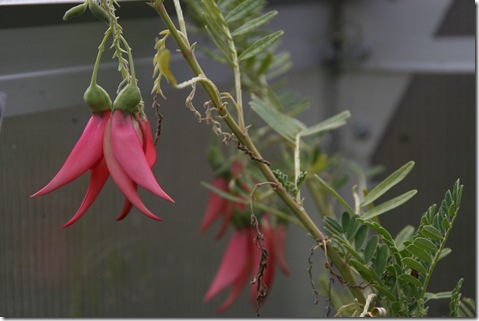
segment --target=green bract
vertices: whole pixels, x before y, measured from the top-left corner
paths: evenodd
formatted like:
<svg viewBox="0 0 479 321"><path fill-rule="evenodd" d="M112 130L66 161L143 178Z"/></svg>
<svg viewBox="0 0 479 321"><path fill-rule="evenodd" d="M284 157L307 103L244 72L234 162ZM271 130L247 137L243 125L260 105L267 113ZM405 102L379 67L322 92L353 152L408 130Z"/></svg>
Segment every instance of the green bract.
<svg viewBox="0 0 479 321"><path fill-rule="evenodd" d="M84 100L90 108L93 113L101 113L105 111L111 110L112 106L112 102L107 92L101 87L96 84L91 84L87 89L84 94Z"/></svg>
<svg viewBox="0 0 479 321"><path fill-rule="evenodd" d="M93 15L98 19L106 23L107 24L109 24L109 20L110 20L108 15L95 1L91 1L89 5L89 8Z"/></svg>
<svg viewBox="0 0 479 321"><path fill-rule="evenodd" d="M141 103L142 99L140 90L137 85L136 82L132 81L121 90L113 103L113 108L114 110L118 109L122 110L126 113L130 114L137 111L137 106Z"/></svg>
<svg viewBox="0 0 479 321"><path fill-rule="evenodd" d="M63 20L66 21L77 16L79 16L83 14L86 11L87 5L86 1L85 3L75 6L66 11L63 17Z"/></svg>

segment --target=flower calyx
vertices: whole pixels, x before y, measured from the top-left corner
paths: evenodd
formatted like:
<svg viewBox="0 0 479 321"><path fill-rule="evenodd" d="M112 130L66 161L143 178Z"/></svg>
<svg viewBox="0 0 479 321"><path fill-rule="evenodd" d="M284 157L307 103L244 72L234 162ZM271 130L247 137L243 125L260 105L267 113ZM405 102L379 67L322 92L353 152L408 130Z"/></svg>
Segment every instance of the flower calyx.
<svg viewBox="0 0 479 321"><path fill-rule="evenodd" d="M132 114L136 112L141 111L142 99L141 93L136 81L131 81L123 88L121 90L116 98L113 103L113 110L117 110L117 109L121 110L126 114Z"/></svg>
<svg viewBox="0 0 479 321"><path fill-rule="evenodd" d="M86 90L83 97L85 102L90 108L93 113L102 113L108 111L112 109L112 102L108 93L100 86L93 82Z"/></svg>
<svg viewBox="0 0 479 321"><path fill-rule="evenodd" d="M97 4L96 1L89 1L89 9L93 15L94 16L98 19L109 25L110 19L106 11Z"/></svg>
<svg viewBox="0 0 479 321"><path fill-rule="evenodd" d="M71 19L72 18L82 15L86 10L88 6L88 2L86 1L84 3L73 7L66 11L63 17L63 20L66 21Z"/></svg>

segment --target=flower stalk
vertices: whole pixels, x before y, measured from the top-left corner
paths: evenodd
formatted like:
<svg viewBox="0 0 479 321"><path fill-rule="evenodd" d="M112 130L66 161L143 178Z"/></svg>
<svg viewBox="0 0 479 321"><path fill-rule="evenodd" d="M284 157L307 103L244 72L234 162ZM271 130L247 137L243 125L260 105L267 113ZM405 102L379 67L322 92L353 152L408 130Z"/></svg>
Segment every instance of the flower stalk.
<svg viewBox="0 0 479 321"><path fill-rule="evenodd" d="M320 230L305 210L276 178L269 166L261 162L255 162L267 181L271 182L272 188L283 201L287 205L302 224L315 240L321 241L326 239L325 235ZM241 144L246 147L254 158L259 159L263 159L261 155L252 141L245 129L241 128L224 106L218 90L211 82L201 81L201 84L217 110L219 114ZM167 12L162 0L158 0L149 3L157 12L169 30L180 50L184 58L196 76L203 76L205 75L194 54L192 49L184 38L177 29L174 23ZM350 290L360 303L364 303L365 299L364 295L360 289L355 286L355 279L349 267L335 251L328 241L327 246L328 255L330 259L341 274L347 284L351 286Z"/></svg>

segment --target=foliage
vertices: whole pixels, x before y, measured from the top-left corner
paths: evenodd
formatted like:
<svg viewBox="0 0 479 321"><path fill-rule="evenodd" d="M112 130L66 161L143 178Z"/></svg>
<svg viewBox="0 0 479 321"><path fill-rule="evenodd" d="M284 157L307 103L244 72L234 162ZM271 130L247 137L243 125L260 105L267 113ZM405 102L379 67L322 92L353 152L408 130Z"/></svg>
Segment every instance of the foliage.
<svg viewBox="0 0 479 321"><path fill-rule="evenodd" d="M470 316L475 313L473 300L460 296L462 278L452 292L426 293L428 285L437 263L452 251L445 246L458 213L463 188L458 180L446 194L440 206L432 205L422 216L418 227L406 226L395 238L380 224L379 217L402 205L417 193L415 189L378 203L374 204L409 174L415 165L413 161L406 163L369 191L365 188L366 174L339 154L330 155L324 151L324 137L345 124L351 113L346 110L310 126L296 118L309 107L309 102L301 96L287 89L283 77L291 65L289 54L280 49L280 41L284 31L267 29L267 25L279 13L274 10L265 12L266 0L185 0L190 24L186 23L179 0L173 0L178 20L178 28L163 5L163 0L153 0L148 4L155 9L167 28L159 32L160 38L156 40L153 70L155 103L158 95L164 96L164 78L175 88L192 88L186 99L186 105L194 114L197 121L209 124L220 139L211 143L208 155L215 177L226 181L227 188L219 188L212 183L201 183L214 194L228 201L229 206L237 206L235 211L229 209L224 222L237 230L246 226L245 213L249 214L261 255L259 270L252 283L265 285L263 272L267 267L268 254L262 231L292 223L304 229L315 243L313 250L319 248L324 251L327 275L345 285L343 294L329 287L328 294L338 316L369 316L420 317L427 316L427 301L435 299L450 299L451 316ZM131 50L127 44L115 14L115 0L89 0L65 13L66 20L86 12L87 4L94 15L109 25L100 53L108 36L112 33L114 54L119 62L119 70L127 81L134 74ZM196 57L197 50L228 68L234 81L231 90L223 91L206 75ZM181 82L177 81L169 67L171 56L179 51L196 76ZM348 178L345 164L359 174L363 191L356 184L353 188L354 205L348 204L338 191ZM195 107L195 95L198 84L203 87L209 99L201 110ZM304 209L301 191L307 188L317 209ZM191 44L187 32L197 32L206 37L204 42ZM268 291L262 286L257 298L257 313ZM324 232L313 220L312 211L324 221ZM273 149L278 156L268 160L263 157ZM241 175L234 174L234 163L241 168ZM216 198L214 204L224 204ZM127 52L129 61L122 57Z"/></svg>

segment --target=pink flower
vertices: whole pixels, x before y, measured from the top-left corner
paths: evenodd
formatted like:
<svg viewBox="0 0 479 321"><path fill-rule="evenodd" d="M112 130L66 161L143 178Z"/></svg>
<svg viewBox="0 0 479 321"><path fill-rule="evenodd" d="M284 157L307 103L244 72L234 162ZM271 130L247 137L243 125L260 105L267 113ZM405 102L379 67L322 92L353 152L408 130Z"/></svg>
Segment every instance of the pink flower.
<svg viewBox="0 0 479 321"><path fill-rule="evenodd" d="M127 200L124 205L124 209L117 219L119 220L123 218L128 214L131 204L138 208L142 213L155 220L161 220L147 209L139 197L137 190L138 185L144 188L159 197L174 203L173 199L165 193L156 180L150 168L156 160L156 155L147 123L142 125L142 120L138 121L138 115L134 118L131 114L126 114L121 110L115 110L105 130L103 149L105 161L109 171L115 183ZM140 140L141 136L146 137L145 141Z"/></svg>
<svg viewBox="0 0 479 321"><path fill-rule="evenodd" d="M261 250L255 245L256 230L250 227L243 227L234 232L227 246L225 253L218 270L204 298L204 302L208 302L215 296L228 287L231 287L231 291L225 301L217 310L218 314L228 309L238 297L246 283L254 279L258 272L261 256ZM284 256L284 242L286 234L286 225L279 225L278 227L262 226L261 230L265 239L264 245L269 254L266 268L263 275L264 281L267 287L270 288L274 277L275 269L277 264L285 275L289 275L289 271L285 263ZM250 300L254 305L256 302L256 283L250 286Z"/></svg>
<svg viewBox="0 0 479 321"><path fill-rule="evenodd" d="M219 231L214 238L218 239L222 237L226 231L232 219L235 209L242 211L246 208L244 204L226 199L214 192L210 192L206 208L200 227L200 232L204 233L218 218L223 217L223 221ZM229 189L229 180L223 176L219 176L210 183L216 188L229 194L238 194ZM232 169L232 180L237 181L243 168L242 164L234 161ZM243 185L243 190L248 191L247 187ZM236 195L237 197L241 197L240 195Z"/></svg>
<svg viewBox="0 0 479 321"><path fill-rule="evenodd" d="M137 192L137 185L141 186L160 197L169 201L174 202L161 188L150 171L156 160L156 152L152 139L148 120L137 115L125 115L120 109L113 112L107 111L100 113L93 113L82 135L70 154L65 163L50 183L32 196L40 196L56 190L90 170L90 183L83 201L76 213L63 227L67 227L77 221L87 211L99 194L110 174L118 187L125 197L124 206L117 220L121 220L128 215L133 205L150 218L161 220L147 209L140 199Z"/></svg>

